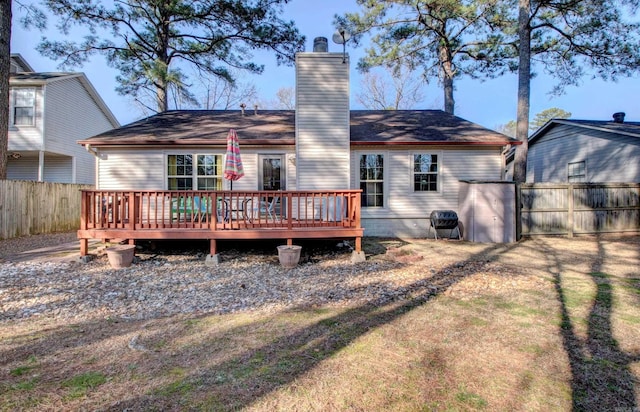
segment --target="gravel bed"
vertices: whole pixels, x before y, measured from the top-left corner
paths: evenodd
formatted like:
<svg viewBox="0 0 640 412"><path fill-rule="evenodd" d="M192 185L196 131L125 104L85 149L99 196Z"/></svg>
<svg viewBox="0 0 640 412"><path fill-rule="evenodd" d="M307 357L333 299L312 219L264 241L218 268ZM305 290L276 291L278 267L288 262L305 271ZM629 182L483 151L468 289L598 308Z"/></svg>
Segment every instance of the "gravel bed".
<svg viewBox="0 0 640 412"><path fill-rule="evenodd" d="M373 252L363 263L351 264L351 249L341 243L305 244L300 264L294 269L283 268L279 263L275 245L254 249L247 248L244 242L241 247L223 250L221 263L215 266L205 265L206 246L194 249L184 242L156 249L143 245L138 246L134 262L129 268L112 269L103 250L90 263L81 263L77 256L76 244L64 250L75 250L75 258L61 258L57 255L35 255L29 260L12 259L28 250L77 241L74 234L55 234L0 241L0 322L32 318L52 318L74 322L92 319L137 320L184 314L221 314L252 310L271 311L328 305L348 306L369 304L380 305L394 301L423 300L440 293L465 299L497 287L517 289L520 282L540 281L534 277L522 276L524 264L501 264L485 257L482 244L462 243L431 242L416 250L398 241L396 245L368 245Z"/></svg>
<svg viewBox="0 0 640 412"><path fill-rule="evenodd" d="M383 302L407 295L408 290L405 286L421 273L407 277L406 270L394 276L393 270L403 264L392 259L370 259L363 263L352 264L350 250L325 251L312 255L305 255L300 265L293 269L285 269L278 262L277 253L244 253L240 251L226 251L222 262L216 266L206 266L203 251L192 251L181 254L171 254L142 250L137 251L134 263L130 268L112 269L105 254L88 263L81 263L77 260L59 261L0 262L0 321L41 316L68 319L110 318L131 319L147 319L183 313L212 313L219 314L248 310L273 310L329 304L342 305L369 302Z"/></svg>

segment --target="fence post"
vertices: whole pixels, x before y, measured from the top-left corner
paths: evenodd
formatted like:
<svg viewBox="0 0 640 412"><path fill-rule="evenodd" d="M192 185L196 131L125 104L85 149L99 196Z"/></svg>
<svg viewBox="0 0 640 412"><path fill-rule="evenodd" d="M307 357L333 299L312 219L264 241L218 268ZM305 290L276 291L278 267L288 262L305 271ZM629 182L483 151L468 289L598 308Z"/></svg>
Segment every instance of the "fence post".
<svg viewBox="0 0 640 412"><path fill-rule="evenodd" d="M519 241L522 237L522 216L521 187L522 183L516 182L515 205L515 215L516 223L515 221L516 231L516 241Z"/></svg>
<svg viewBox="0 0 640 412"><path fill-rule="evenodd" d="M568 203L567 220L567 236L570 238L574 236L574 193L575 193L573 184L569 184L567 188L568 192L567 194L568 198L567 199Z"/></svg>

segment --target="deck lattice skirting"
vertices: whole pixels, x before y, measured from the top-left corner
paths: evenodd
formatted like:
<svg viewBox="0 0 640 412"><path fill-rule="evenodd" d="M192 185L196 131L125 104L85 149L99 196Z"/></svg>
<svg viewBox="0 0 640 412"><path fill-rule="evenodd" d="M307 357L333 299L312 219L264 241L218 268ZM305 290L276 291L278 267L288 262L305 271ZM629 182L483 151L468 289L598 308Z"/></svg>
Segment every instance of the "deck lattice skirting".
<svg viewBox="0 0 640 412"><path fill-rule="evenodd" d="M81 223L78 233L81 257L88 254L88 239L127 239L133 244L136 239L154 240L191 239L206 239L210 241L210 254L216 255L217 240L260 239L286 239L288 245L293 244L293 239L315 238L320 239L343 238L355 238L355 251L361 252L361 239L364 231L361 225L361 190L312 191L114 191L82 190Z"/></svg>

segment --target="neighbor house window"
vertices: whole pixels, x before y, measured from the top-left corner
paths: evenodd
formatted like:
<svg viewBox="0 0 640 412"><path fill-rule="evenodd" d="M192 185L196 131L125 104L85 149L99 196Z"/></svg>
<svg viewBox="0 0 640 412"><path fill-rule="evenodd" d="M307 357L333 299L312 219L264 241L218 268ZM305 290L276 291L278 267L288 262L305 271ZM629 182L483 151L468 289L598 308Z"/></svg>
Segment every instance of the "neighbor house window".
<svg viewBox="0 0 640 412"><path fill-rule="evenodd" d="M364 207L384 207L384 156L381 154L362 154L360 158L359 174L360 186L362 190L361 205Z"/></svg>
<svg viewBox="0 0 640 412"><path fill-rule="evenodd" d="M168 169L167 174L169 190L222 190L222 155L214 155L210 154L198 155L186 154L188 155L168 155Z"/></svg>
<svg viewBox="0 0 640 412"><path fill-rule="evenodd" d="M434 192L438 191L438 172L439 174L438 158L438 154L428 154L422 153L413 155L413 190L416 192Z"/></svg>
<svg viewBox="0 0 640 412"><path fill-rule="evenodd" d="M35 124L35 88L13 88L13 124L17 126L25 126L23 125L31 126Z"/></svg>
<svg viewBox="0 0 640 412"><path fill-rule="evenodd" d="M568 182L586 182L586 161L580 161L578 162L574 162L568 163Z"/></svg>

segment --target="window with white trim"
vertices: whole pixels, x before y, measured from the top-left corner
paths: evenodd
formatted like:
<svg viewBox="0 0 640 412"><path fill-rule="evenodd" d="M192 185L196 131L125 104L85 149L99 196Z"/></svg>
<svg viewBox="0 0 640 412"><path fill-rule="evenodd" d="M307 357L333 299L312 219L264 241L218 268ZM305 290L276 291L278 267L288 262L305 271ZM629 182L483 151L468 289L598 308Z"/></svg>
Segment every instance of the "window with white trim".
<svg viewBox="0 0 640 412"><path fill-rule="evenodd" d="M36 93L35 88L13 88L13 105L12 109L13 125L20 126L31 126L35 125L35 99Z"/></svg>
<svg viewBox="0 0 640 412"><path fill-rule="evenodd" d="M438 176L439 172L438 155L429 153L417 153L413 155L413 188L414 192L438 192Z"/></svg>
<svg viewBox="0 0 640 412"><path fill-rule="evenodd" d="M179 155L168 155L167 162L167 174L168 184L167 186L169 190L222 190L223 174L223 156L210 154L196 154L198 155L184 154ZM192 163L195 157L196 164Z"/></svg>
<svg viewBox="0 0 640 412"><path fill-rule="evenodd" d="M572 162L568 163L568 182L586 182L586 161L580 161L578 162Z"/></svg>
<svg viewBox="0 0 640 412"><path fill-rule="evenodd" d="M360 187L363 191L361 199L361 207L384 207L384 154L361 154L359 160L359 177Z"/></svg>

